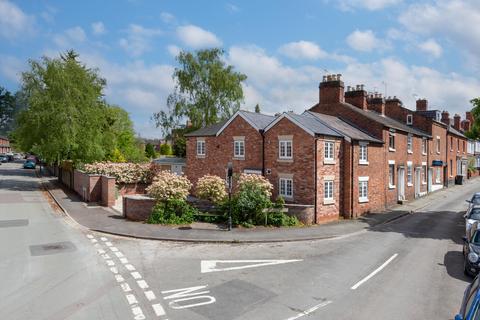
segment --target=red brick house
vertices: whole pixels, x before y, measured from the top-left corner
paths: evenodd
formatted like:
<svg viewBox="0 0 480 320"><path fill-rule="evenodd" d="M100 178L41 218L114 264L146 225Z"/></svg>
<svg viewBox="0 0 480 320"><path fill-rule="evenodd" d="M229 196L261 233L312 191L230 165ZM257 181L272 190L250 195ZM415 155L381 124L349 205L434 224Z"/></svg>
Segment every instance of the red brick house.
<svg viewBox="0 0 480 320"><path fill-rule="evenodd" d="M12 152L11 151L9 140L7 137L1 136L0 137L0 154L8 153Z"/></svg>

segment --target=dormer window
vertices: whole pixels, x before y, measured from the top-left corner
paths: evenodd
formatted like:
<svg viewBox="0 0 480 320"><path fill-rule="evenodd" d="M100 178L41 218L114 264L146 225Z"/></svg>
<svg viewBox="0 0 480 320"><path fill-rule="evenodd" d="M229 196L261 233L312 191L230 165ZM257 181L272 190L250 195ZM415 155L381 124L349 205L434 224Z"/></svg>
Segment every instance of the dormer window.
<svg viewBox="0 0 480 320"><path fill-rule="evenodd" d="M406 120L406 124L408 125L412 125L413 123L413 115L409 114L408 113Z"/></svg>

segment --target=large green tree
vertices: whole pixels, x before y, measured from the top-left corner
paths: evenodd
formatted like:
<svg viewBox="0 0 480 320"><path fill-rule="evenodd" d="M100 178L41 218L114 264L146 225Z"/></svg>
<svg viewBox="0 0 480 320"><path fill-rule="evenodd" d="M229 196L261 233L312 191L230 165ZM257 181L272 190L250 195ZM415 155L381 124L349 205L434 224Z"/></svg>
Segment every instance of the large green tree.
<svg viewBox="0 0 480 320"><path fill-rule="evenodd" d="M480 96L479 98L475 98L470 101L472 104L472 110L471 110L474 120L474 122L471 127L471 130L465 134L470 138L475 139L480 139Z"/></svg>
<svg viewBox="0 0 480 320"><path fill-rule="evenodd" d="M30 70L22 73L22 90L26 97L28 108L19 114L15 134L19 146L26 151L34 151L49 162L58 163L63 160L72 160L76 162L90 162L104 159L109 150L105 150L105 132L108 128L106 121L107 105L104 100L102 92L106 84L105 80L100 77L97 70L88 68L78 60L78 55L73 51L69 51L58 58L43 57L40 61L29 60Z"/></svg>
<svg viewBox="0 0 480 320"><path fill-rule="evenodd" d="M235 71L233 66L226 65L222 58L224 53L222 49L215 48L189 52L182 51L176 58L179 65L173 73L173 78L176 84L174 90L167 99L167 111L161 111L153 115L157 127L161 127L166 136L179 127L179 124L187 119L191 120L191 128L195 129L218 122L231 116L239 109L244 97L241 83L246 79L246 75Z"/></svg>
<svg viewBox="0 0 480 320"><path fill-rule="evenodd" d="M12 130L14 122L14 118L17 110L16 106L16 102L15 95L12 95L9 91L2 87L0 87L0 135L6 135Z"/></svg>

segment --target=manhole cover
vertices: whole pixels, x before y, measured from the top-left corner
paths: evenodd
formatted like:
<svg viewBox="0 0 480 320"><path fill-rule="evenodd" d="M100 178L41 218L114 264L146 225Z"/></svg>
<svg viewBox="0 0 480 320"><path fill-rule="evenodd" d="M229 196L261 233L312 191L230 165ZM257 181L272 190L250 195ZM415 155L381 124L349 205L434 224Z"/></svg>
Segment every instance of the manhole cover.
<svg viewBox="0 0 480 320"><path fill-rule="evenodd" d="M29 220L27 219L16 219L14 220L0 220L0 228L18 227L22 226L26 226L29 224Z"/></svg>
<svg viewBox="0 0 480 320"><path fill-rule="evenodd" d="M67 242L63 242L51 243L39 245L33 245L29 246L31 255L34 256L48 255L60 253L65 252L71 252L76 250L76 248L74 244L68 241Z"/></svg>

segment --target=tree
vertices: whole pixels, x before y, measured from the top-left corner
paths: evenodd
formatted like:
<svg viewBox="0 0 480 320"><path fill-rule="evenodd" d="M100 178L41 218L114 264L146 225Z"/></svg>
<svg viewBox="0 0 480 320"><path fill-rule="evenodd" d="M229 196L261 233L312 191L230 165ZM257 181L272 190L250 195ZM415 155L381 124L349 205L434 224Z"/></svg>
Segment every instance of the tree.
<svg viewBox="0 0 480 320"><path fill-rule="evenodd" d="M147 143L145 147L145 156L150 159L155 157L156 155L153 145L151 143Z"/></svg>
<svg viewBox="0 0 480 320"><path fill-rule="evenodd" d="M472 139L479 139L480 137L480 96L479 98L475 98L470 101L471 102L473 107L472 108L471 112L474 119L474 123L472 124L471 129L470 131L466 133L467 136Z"/></svg>
<svg viewBox="0 0 480 320"><path fill-rule="evenodd" d="M260 113L261 112L259 104L257 103L255 107L255 113Z"/></svg>
<svg viewBox="0 0 480 320"><path fill-rule="evenodd" d="M28 107L19 113L17 120L18 125L14 133L17 143L22 150L35 152L51 163L59 163L63 160L71 160L75 163L81 162L86 163L108 159L108 155L113 156L116 148L122 153L128 150L131 138L132 130L128 114L117 107L110 107L105 101L102 93L106 83L104 79L100 77L97 70L88 68L78 60L78 55L73 51L69 51L58 58L43 57L40 61L29 60L30 70L22 74L22 91L25 97ZM115 157L124 156L116 152Z"/></svg>
<svg viewBox="0 0 480 320"><path fill-rule="evenodd" d="M239 109L244 96L241 84L246 78L244 74L234 71L233 66L226 65L222 59L224 53L222 49L215 48L196 51L193 53L182 51L176 59L180 66L174 70L173 77L177 86L167 99L167 111L161 111L152 115L157 127L161 127L166 137L173 129L178 128L182 119L189 118L194 129L209 125L230 117Z"/></svg>
<svg viewBox="0 0 480 320"><path fill-rule="evenodd" d="M11 131L13 127L14 119L16 112L16 103L15 96L10 93L9 91L2 87L0 87L0 135L7 135Z"/></svg>
<svg viewBox="0 0 480 320"><path fill-rule="evenodd" d="M160 149L160 154L163 155L172 155L173 153L171 145L167 143L163 143L165 144L161 144Z"/></svg>

